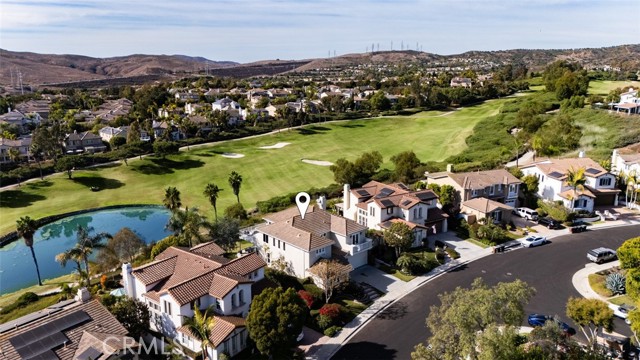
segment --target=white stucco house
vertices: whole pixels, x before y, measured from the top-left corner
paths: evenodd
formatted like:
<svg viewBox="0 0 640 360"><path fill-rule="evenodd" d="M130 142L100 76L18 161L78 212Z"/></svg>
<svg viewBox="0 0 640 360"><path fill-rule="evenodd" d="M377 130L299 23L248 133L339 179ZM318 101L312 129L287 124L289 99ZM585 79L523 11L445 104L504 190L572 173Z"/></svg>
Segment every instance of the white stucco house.
<svg viewBox="0 0 640 360"><path fill-rule="evenodd" d="M617 112L624 112L628 114L640 114L640 99L638 96L638 90L634 90L633 88L629 88L627 92L621 94L619 103L614 105Z"/></svg>
<svg viewBox="0 0 640 360"><path fill-rule="evenodd" d="M213 242L208 242L189 249L178 247L170 247L156 257L153 262L134 268L128 263L122 266L123 283L128 296L144 302L151 312L150 328L176 341L196 353L201 352L201 343L197 338L184 324L184 318L193 316L195 307L203 310L212 305L215 309L215 325L209 338L212 345L208 351L207 358L217 360L222 353L233 356L246 348L248 335L244 319L248 314L253 294L252 288L263 280L266 263L255 253L231 260L220 256L225 252Z"/></svg>
<svg viewBox="0 0 640 360"><path fill-rule="evenodd" d="M594 206L617 205L620 190L616 188L616 177L606 170L598 163L587 157L556 159L544 160L521 167L522 172L526 175L535 175L539 181L538 191L537 195L543 199L553 201L562 201L565 207L570 209L579 208L594 212ZM571 170L575 171L582 168L586 169L584 173L586 182L583 190L575 190L566 184L567 174Z"/></svg>
<svg viewBox="0 0 640 360"><path fill-rule="evenodd" d="M343 203L338 205L345 217L371 229L382 230L389 228L393 222L403 222L413 230L415 240L413 246L421 246L429 233L447 232L447 215L437 207L438 196L431 190L412 191L405 185L401 183L386 184L375 181L371 181L359 188L351 190L348 184L344 186L343 195Z"/></svg>
<svg viewBox="0 0 640 360"><path fill-rule="evenodd" d="M622 148L614 149L612 154L611 165L611 172L617 175L624 174L628 175L633 172L640 176L640 143L635 143Z"/></svg>
<svg viewBox="0 0 640 360"><path fill-rule="evenodd" d="M309 269L321 259L336 259L350 266L354 269L367 264L368 252L372 247L372 240L366 237L366 227L351 220L330 213L318 206L310 206L303 219L296 207L264 216L265 224L256 228L255 241L261 255L268 264L280 263L284 262L287 272L301 278L311 276Z"/></svg>

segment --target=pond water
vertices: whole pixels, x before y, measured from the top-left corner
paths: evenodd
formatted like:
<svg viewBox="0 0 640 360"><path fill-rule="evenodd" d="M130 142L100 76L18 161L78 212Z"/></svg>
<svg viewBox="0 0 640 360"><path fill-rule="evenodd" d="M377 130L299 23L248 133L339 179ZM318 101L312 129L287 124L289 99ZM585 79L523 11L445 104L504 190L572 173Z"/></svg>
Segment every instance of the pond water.
<svg viewBox="0 0 640 360"><path fill-rule="evenodd" d="M72 261L65 268L55 261L55 256L73 247L76 242L76 231L79 225L86 227L94 227L94 232L105 232L113 235L123 228L128 227L147 243L154 242L172 234L165 228L171 213L166 209L159 207L128 207L124 208L95 211L67 217L48 224L38 229L34 236L34 249L42 279L49 279L72 273L76 268ZM29 248L25 246L24 239L20 238L0 249L0 294L10 293L23 288L37 284L37 277L32 257Z"/></svg>

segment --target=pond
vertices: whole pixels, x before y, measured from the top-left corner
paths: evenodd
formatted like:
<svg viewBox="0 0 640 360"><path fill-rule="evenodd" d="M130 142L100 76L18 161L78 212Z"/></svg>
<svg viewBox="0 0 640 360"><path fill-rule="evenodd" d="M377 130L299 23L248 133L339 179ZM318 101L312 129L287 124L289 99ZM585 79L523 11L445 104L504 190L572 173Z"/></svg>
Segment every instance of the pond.
<svg viewBox="0 0 640 360"><path fill-rule="evenodd" d="M38 229L34 236L34 249L42 279L49 279L72 273L75 268L74 263L68 263L65 268L55 261L55 256L74 246L76 242L76 231L79 225L86 227L94 227L94 232L105 232L113 235L123 228L128 227L147 243L158 241L172 233L164 228L170 216L170 211L161 207L130 207L96 211L70 216L48 224ZM37 284L37 276L29 248L25 246L24 240L21 238L0 249L0 294L4 294Z"/></svg>

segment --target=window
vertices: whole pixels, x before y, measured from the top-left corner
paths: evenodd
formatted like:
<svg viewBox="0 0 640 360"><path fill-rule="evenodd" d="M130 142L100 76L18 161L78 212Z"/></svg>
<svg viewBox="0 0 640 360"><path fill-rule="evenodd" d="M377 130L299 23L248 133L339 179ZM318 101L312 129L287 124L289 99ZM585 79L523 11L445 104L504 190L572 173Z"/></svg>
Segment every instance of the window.
<svg viewBox="0 0 640 360"><path fill-rule="evenodd" d="M215 299L215 303L216 309L221 310L221 303L220 299L216 298Z"/></svg>
<svg viewBox="0 0 640 360"><path fill-rule="evenodd" d="M244 299L244 291L242 288L239 292L239 303L241 306L245 304Z"/></svg>
<svg viewBox="0 0 640 360"><path fill-rule="evenodd" d="M281 244L281 242L282 241L278 240L277 245L278 248L280 248Z"/></svg>
<svg viewBox="0 0 640 360"><path fill-rule="evenodd" d="M286 250L286 243L283 242L282 245L282 250Z"/></svg>
<svg viewBox="0 0 640 360"><path fill-rule="evenodd" d="M518 192L517 191L517 185L515 184L510 184L509 187L509 192L512 193Z"/></svg>
<svg viewBox="0 0 640 360"><path fill-rule="evenodd" d="M271 254L269 253L265 254L267 255L267 263L270 264L271 260Z"/></svg>
<svg viewBox="0 0 640 360"><path fill-rule="evenodd" d="M494 195L495 191L495 186L490 186L489 189L489 193L490 195Z"/></svg>
<svg viewBox="0 0 640 360"><path fill-rule="evenodd" d="M321 249L316 249L316 254L324 254L325 252L325 248L319 248Z"/></svg>
<svg viewBox="0 0 640 360"><path fill-rule="evenodd" d="M169 315L171 316L172 314L171 303L167 301L164 301L164 312Z"/></svg>
<svg viewBox="0 0 640 360"><path fill-rule="evenodd" d="M604 178L599 179L599 186L610 186L612 183L612 179L608 177Z"/></svg>
<svg viewBox="0 0 640 360"><path fill-rule="evenodd" d="M372 205L369 209L369 212L371 216L375 216L375 209Z"/></svg>
<svg viewBox="0 0 640 360"><path fill-rule="evenodd" d="M276 240L277 239L273 238L273 246L277 245L276 244Z"/></svg>
<svg viewBox="0 0 640 360"><path fill-rule="evenodd" d="M233 293L231 299L232 304L232 308L236 308L238 305L237 296L238 295L234 293L234 295Z"/></svg>
<svg viewBox="0 0 640 360"><path fill-rule="evenodd" d="M414 218L418 218L417 212L417 208L413 210L413 216Z"/></svg>
<svg viewBox="0 0 640 360"><path fill-rule="evenodd" d="M479 191L474 189L473 191L472 189L472 197L474 197L478 196Z"/></svg>
<svg viewBox="0 0 640 360"><path fill-rule="evenodd" d="M356 234L352 234L351 236L351 240L352 244L358 244L359 242L359 235L357 232Z"/></svg>
<svg viewBox="0 0 640 360"><path fill-rule="evenodd" d="M393 207L388 207L387 210L387 214L392 214L393 212Z"/></svg>
<svg viewBox="0 0 640 360"><path fill-rule="evenodd" d="M423 216L423 211L421 210L423 210L421 206L418 210L418 218L422 218Z"/></svg>
<svg viewBox="0 0 640 360"><path fill-rule="evenodd" d="M268 244L268 236L267 234L263 234L263 242Z"/></svg>

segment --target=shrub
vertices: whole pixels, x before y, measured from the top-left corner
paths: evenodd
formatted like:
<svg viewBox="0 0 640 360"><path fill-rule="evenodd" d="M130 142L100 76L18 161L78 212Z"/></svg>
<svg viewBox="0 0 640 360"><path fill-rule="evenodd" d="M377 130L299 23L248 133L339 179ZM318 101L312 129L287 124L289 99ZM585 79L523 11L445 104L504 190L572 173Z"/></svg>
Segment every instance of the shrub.
<svg viewBox="0 0 640 360"><path fill-rule="evenodd" d="M342 307L338 304L327 304L323 305L319 312L322 315L330 317L333 320L339 318L342 313Z"/></svg>
<svg viewBox="0 0 640 360"><path fill-rule="evenodd" d="M318 327L323 330L328 328L333 324L333 320L330 316L324 315L319 315L317 319Z"/></svg>
<svg viewBox="0 0 640 360"><path fill-rule="evenodd" d="M246 210L244 208L241 203L237 203L227 207L224 211L224 216L230 218L241 220L245 220L248 218Z"/></svg>
<svg viewBox="0 0 640 360"><path fill-rule="evenodd" d="M305 284L304 286L303 284L304 290L305 290L312 295L315 300L316 301L320 303L324 301L324 291L314 284Z"/></svg>
<svg viewBox="0 0 640 360"><path fill-rule="evenodd" d="M620 295L625 294L625 286L626 280L625 276L620 273L616 272L611 274L607 276L605 282L607 289L611 291L615 295Z"/></svg>
<svg viewBox="0 0 640 360"><path fill-rule="evenodd" d="M298 294L305 302L308 308L311 308L315 300L312 294L305 290L300 290L299 289Z"/></svg>
<svg viewBox="0 0 640 360"><path fill-rule="evenodd" d="M336 326L332 326L324 330L324 335L329 337L333 337L336 333L340 331L343 328Z"/></svg>
<svg viewBox="0 0 640 360"><path fill-rule="evenodd" d="M265 277L269 280L273 282L284 289L292 288L297 291L303 289L303 287L300 283L296 277L289 275L282 271L267 267L265 271Z"/></svg>
<svg viewBox="0 0 640 360"><path fill-rule="evenodd" d="M172 246L177 245L178 241L177 237L171 235L161 240L152 247L151 254L150 253L151 259L153 259L158 255L168 248Z"/></svg>
<svg viewBox="0 0 640 360"><path fill-rule="evenodd" d="M31 303L38 301L39 297L38 295L32 292L26 292L19 297L16 302L16 306L19 307L23 307Z"/></svg>
<svg viewBox="0 0 640 360"><path fill-rule="evenodd" d="M449 256L449 257L453 259L457 259L460 258L460 254L455 250L452 248L446 248L445 250Z"/></svg>

